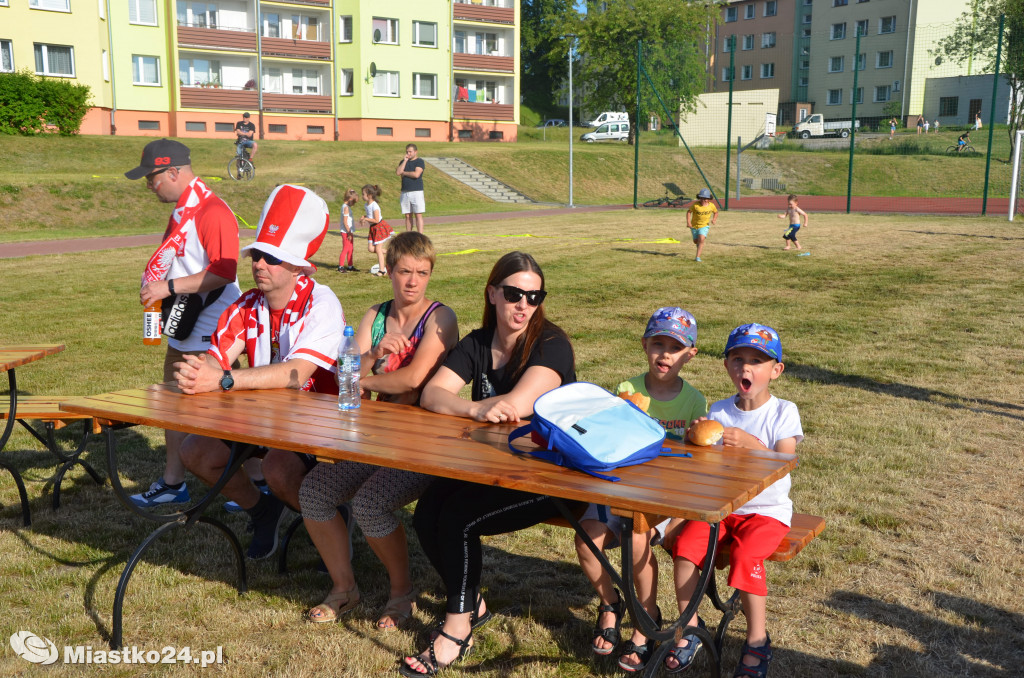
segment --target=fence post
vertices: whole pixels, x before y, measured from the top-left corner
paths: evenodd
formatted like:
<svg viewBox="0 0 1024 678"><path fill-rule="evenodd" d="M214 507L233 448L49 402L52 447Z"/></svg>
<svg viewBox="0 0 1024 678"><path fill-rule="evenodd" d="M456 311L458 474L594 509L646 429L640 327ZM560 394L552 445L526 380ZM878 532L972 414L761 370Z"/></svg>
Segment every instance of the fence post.
<svg viewBox="0 0 1024 678"><path fill-rule="evenodd" d="M994 131L995 109L998 90L998 83L1002 43L1004 32L1005 13L1000 16L999 32L995 65L995 70L993 78L993 94L990 106L989 131L986 158L986 165L984 187L983 191L982 216L985 216L987 212L987 202L989 187L992 147Z"/></svg>
<svg viewBox="0 0 1024 678"><path fill-rule="evenodd" d="M725 165L724 210L729 210L729 162L731 151L731 127L733 108L734 76L735 76L734 64L736 41L736 37L734 34L730 39L729 92L728 104L727 127L727 149ZM740 180L737 174L737 182Z"/></svg>
<svg viewBox="0 0 1024 678"><path fill-rule="evenodd" d="M854 59L853 60L854 76L853 87L851 96L852 100L851 121L848 173L847 198L846 212L848 215L851 211L853 165L856 133L857 131L857 119L856 114L860 51L861 33L857 30Z"/></svg>
<svg viewBox="0 0 1024 678"><path fill-rule="evenodd" d="M640 103L641 99L640 92L642 85L641 75L642 69L642 40L637 40L637 70L635 111L636 127L634 131L634 186L633 205L634 209L638 209L638 174L639 152L639 127L641 123L640 118Z"/></svg>

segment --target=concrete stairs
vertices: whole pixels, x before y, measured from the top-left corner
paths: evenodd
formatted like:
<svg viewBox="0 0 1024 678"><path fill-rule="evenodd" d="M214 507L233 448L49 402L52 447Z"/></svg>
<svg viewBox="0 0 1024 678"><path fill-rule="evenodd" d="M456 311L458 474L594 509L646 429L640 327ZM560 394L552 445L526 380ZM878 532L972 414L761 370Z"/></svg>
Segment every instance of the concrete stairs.
<svg viewBox="0 0 1024 678"><path fill-rule="evenodd" d="M444 173L497 202L529 204L536 202L513 188L477 169L457 158L446 157L442 158L424 157L424 161Z"/></svg>

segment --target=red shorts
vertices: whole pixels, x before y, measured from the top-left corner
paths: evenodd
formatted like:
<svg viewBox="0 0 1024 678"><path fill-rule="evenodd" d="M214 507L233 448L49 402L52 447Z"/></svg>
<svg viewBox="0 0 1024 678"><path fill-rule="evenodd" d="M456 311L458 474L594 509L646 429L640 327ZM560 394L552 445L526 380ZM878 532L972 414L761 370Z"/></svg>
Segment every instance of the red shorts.
<svg viewBox="0 0 1024 678"><path fill-rule="evenodd" d="M721 522L718 538L719 546L726 542L730 548L730 567L728 583L732 588L761 596L767 595L766 574L764 562L775 550L789 532L789 527L776 519L756 514L730 514ZM710 524L698 521L685 521L672 550L673 557L686 559L703 569L710 532Z"/></svg>

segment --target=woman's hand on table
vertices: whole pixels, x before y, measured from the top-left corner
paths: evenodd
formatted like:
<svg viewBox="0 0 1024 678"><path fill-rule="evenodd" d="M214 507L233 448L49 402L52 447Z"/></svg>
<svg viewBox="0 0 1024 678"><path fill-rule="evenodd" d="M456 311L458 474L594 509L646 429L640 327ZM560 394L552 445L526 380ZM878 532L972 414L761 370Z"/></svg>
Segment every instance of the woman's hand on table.
<svg viewBox="0 0 1024 678"><path fill-rule="evenodd" d="M519 422L520 418L515 406L511 403L502 399L489 399L476 403L476 407L472 408L471 416L478 421L496 423Z"/></svg>

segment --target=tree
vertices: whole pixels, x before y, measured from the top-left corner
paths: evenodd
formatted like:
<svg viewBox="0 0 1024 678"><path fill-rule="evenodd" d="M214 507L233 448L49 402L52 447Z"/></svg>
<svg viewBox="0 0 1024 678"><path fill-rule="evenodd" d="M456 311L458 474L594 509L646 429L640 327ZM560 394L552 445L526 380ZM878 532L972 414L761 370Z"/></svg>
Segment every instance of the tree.
<svg viewBox="0 0 1024 678"><path fill-rule="evenodd" d="M562 39L563 18L573 12L571 0L521 0L521 90L526 104L535 110L546 114L552 110L554 103L554 93L567 77L566 41Z"/></svg>
<svg viewBox="0 0 1024 678"><path fill-rule="evenodd" d="M577 33L580 58L580 79L587 91L588 101L601 109L627 110L630 118L630 144L641 120L653 111L663 116L665 112L648 83L642 75L639 121L636 110L637 78L637 40L643 41L643 65L673 120L679 111L695 111L696 98L704 89L707 65L707 41L714 40L712 31L720 19L720 6L715 3L697 3L661 0L609 0L601 3L591 3L587 15L570 14L567 21L569 32Z"/></svg>
<svg viewBox="0 0 1024 678"><path fill-rule="evenodd" d="M999 68L1010 89L1008 132L1012 143L1016 132L1024 123L1024 108L1020 99L1024 94L1024 0L972 0L970 7L956 22L952 33L940 40L933 54L947 57L958 64L962 64L972 59L983 64L983 69L994 73L1001 14L1005 14L1004 33Z"/></svg>

